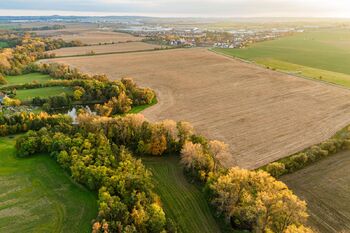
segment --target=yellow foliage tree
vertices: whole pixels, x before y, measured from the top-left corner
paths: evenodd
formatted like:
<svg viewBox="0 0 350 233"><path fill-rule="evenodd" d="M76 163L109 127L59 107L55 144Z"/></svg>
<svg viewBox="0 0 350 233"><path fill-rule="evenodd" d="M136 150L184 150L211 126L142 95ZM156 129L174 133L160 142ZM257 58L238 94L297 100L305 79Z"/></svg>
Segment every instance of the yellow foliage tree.
<svg viewBox="0 0 350 233"><path fill-rule="evenodd" d="M292 225L300 226L305 222L308 216L306 212L306 203L293 194L284 183L277 180L267 173L262 171L256 172L238 168L230 168L227 174L221 176L214 182L210 186L214 193L214 197L212 202L223 215L227 218L234 221L237 226L252 226L255 232L274 232L282 233Z"/></svg>

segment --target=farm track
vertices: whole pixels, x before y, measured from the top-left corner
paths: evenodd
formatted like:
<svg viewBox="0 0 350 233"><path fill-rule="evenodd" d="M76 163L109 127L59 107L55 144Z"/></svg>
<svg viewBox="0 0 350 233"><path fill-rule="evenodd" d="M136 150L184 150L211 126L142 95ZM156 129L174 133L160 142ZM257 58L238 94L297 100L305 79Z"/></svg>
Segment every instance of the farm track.
<svg viewBox="0 0 350 233"><path fill-rule="evenodd" d="M145 116L151 120L173 119L190 121L200 133L210 137L223 140L229 144L233 152L233 156L228 166L238 165L245 168L253 169L301 150L307 147L325 140L350 122L350 91L345 89L276 72L216 54L204 49L178 49L165 51L104 55L96 57L81 57L53 59L48 60L66 63L91 73L105 73L113 79L119 79L126 76L131 77L140 85L153 88L158 94L159 103L143 112Z"/></svg>

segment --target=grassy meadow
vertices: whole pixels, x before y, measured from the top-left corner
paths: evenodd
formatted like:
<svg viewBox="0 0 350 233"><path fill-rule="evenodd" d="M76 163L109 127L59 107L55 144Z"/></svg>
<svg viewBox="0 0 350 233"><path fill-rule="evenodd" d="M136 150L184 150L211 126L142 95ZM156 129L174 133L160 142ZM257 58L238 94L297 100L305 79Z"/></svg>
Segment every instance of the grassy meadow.
<svg viewBox="0 0 350 233"><path fill-rule="evenodd" d="M68 87L56 86L52 87L47 87L41 88L29 89L17 90L16 94L16 98L22 101L27 101L32 99L35 97L40 97L44 98L46 97L55 96L64 93L68 93L72 92L72 89Z"/></svg>
<svg viewBox="0 0 350 233"><path fill-rule="evenodd" d="M27 101L32 99L35 97L40 97L44 98L46 97L58 95L62 93L71 93L72 89L68 87L60 86L54 86L52 87L48 87L28 89L18 89L16 92L16 98L22 101ZM7 76L6 79L9 82L5 85L1 85L4 87L9 87L13 85L18 85L32 83L46 83L53 79L48 75L37 73L30 73L28 74L21 75L15 76Z"/></svg>
<svg viewBox="0 0 350 233"><path fill-rule="evenodd" d="M241 49L214 49L214 51L243 59L252 61L270 68L294 74L308 77L345 86L350 87L350 29L325 29L323 30L315 30L302 33L298 33L292 36L285 37L274 40L254 44L249 47Z"/></svg>
<svg viewBox="0 0 350 233"><path fill-rule="evenodd" d="M48 75L43 74L39 73L30 73L28 74L21 75L15 76L7 76L6 79L8 82L9 83L5 86L14 85L29 83L34 83L32 82L41 83L46 83L53 79Z"/></svg>
<svg viewBox="0 0 350 233"><path fill-rule="evenodd" d="M9 44L8 43L4 41L0 41L0 49L3 48L5 48L9 46Z"/></svg>
<svg viewBox="0 0 350 233"><path fill-rule="evenodd" d="M202 192L195 186L187 181L179 164L178 158L174 156L165 156L167 157L144 158L142 159L144 164L152 171L156 186L156 192L160 195L166 214L178 223L181 232L186 233L192 233L196 232L201 233L216 233L220 232L220 228L212 215L206 200Z"/></svg>
<svg viewBox="0 0 350 233"><path fill-rule="evenodd" d="M97 214L97 200L94 194L81 186L73 182L70 178L54 160L47 155L39 155L24 159L15 157L15 139L1 137L0 142L0 232L14 233L17 232L31 232L35 233L54 232L58 233L61 232L73 233L78 232L91 232L91 221Z"/></svg>

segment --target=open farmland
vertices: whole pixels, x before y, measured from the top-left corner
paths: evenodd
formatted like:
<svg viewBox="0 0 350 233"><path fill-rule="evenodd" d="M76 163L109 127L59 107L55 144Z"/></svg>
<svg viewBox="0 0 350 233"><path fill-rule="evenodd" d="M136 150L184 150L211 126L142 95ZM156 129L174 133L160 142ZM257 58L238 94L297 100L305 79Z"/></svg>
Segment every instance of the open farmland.
<svg viewBox="0 0 350 233"><path fill-rule="evenodd" d="M350 185L350 177L349 173L350 161L350 151L346 151L330 157L293 174L288 175L282 178L282 179L300 198L306 200L310 216L309 220L309 224L320 232L325 233L350 232Z"/></svg>
<svg viewBox="0 0 350 233"><path fill-rule="evenodd" d="M72 182L71 178L63 172L62 168L48 155L37 155L30 158L20 159L15 156L15 139L7 138L2 137L0 140L0 181L1 185L0 194L0 232L12 233L19 232L68 232L72 233L81 232L91 232L91 220L97 215L97 201L95 195L84 188Z"/></svg>
<svg viewBox="0 0 350 233"><path fill-rule="evenodd" d="M140 41L144 38L140 37L136 37L129 34L110 31L111 30L105 30L99 29L95 27L90 26L88 27L83 26L79 27L74 27L72 28L68 27L65 29L54 30L38 31L34 32L41 36L46 36L56 38L60 38L67 41L75 40L79 40L85 44L92 45L108 43L128 42L133 41Z"/></svg>
<svg viewBox="0 0 350 233"><path fill-rule="evenodd" d="M229 55L256 62L265 66L292 73L345 86L350 87L350 29L324 29L322 30L315 30L273 40L254 44L246 48L240 49L215 49L215 51Z"/></svg>
<svg viewBox="0 0 350 233"><path fill-rule="evenodd" d="M105 73L115 80L125 76L133 77L138 84L152 88L157 91L159 103L144 111L145 116L152 120L170 119L191 121L198 131L210 137L223 140L231 146L234 156L228 165L238 165L245 168L256 168L324 140L349 123L350 115L350 92L345 89L319 82L312 81L272 71L216 54L204 49L180 49L151 52L103 55L96 57L65 58L49 60L70 64L90 73Z"/></svg>
<svg viewBox="0 0 350 233"><path fill-rule="evenodd" d="M80 47L61 48L61 49L49 51L49 53L53 53L57 56L71 56L82 55L93 54L114 53L122 52L135 51L139 51L150 50L162 47L158 45L154 45L141 42L130 42L128 43L122 43L103 45L88 46Z"/></svg>

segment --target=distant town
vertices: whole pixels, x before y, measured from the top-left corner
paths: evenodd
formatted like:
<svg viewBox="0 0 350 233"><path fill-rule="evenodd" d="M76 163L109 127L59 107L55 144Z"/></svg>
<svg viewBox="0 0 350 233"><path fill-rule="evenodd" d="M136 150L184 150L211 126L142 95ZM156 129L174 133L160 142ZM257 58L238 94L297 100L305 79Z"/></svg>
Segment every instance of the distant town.
<svg viewBox="0 0 350 233"><path fill-rule="evenodd" d="M118 31L125 32L141 37L146 37L145 41L154 42L165 45L184 47L205 47L228 48L244 48L251 44L258 42L276 39L277 38L291 35L291 34L304 32L304 29L294 28L290 28L280 29L276 28L268 29L242 29L226 31L200 29L196 27L192 28L167 28L159 26L155 27L145 26L134 26L127 28L118 30Z"/></svg>

